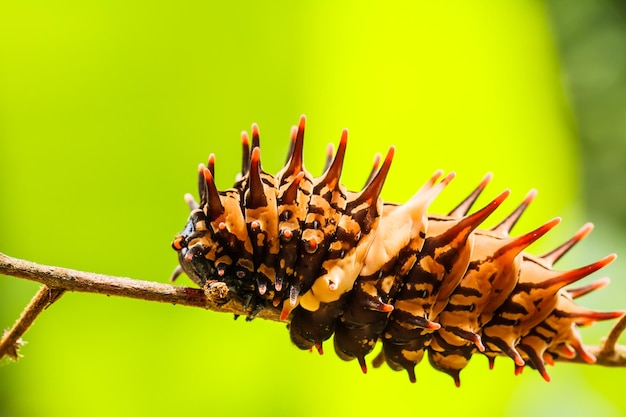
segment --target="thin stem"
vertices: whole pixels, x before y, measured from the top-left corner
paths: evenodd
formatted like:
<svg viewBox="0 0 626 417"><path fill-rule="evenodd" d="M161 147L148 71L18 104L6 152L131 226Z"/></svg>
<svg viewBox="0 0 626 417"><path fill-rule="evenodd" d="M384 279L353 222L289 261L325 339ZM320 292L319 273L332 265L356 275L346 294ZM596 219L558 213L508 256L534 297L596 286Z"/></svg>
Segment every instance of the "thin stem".
<svg viewBox="0 0 626 417"><path fill-rule="evenodd" d="M95 293L203 308L215 311L243 315L249 314L249 310L236 297L228 297L226 285L220 282L211 283L204 289L191 288L85 272L56 267L46 266L10 257L0 253L0 274L9 275L42 283L44 286L30 304L43 304L38 312L28 306L24 311L34 315L30 323L19 324L22 320L22 316L15 325L25 326L21 332L15 331L17 338L12 342L12 346L17 346L19 338L30 325L39 312L55 300L45 296L46 291L70 291ZM618 338L626 326L626 318L622 317L616 324L603 346L585 346L587 351L597 357L597 365L616 367L626 367L626 347L615 344ZM280 321L279 310L267 308L262 310L257 317L274 321ZM16 358L17 352L10 351L3 353L11 343L4 340L9 336L5 334L0 345L0 352ZM559 358L559 361L586 363L579 356L571 360ZM38 303L34 303L37 298L43 299Z"/></svg>
<svg viewBox="0 0 626 417"><path fill-rule="evenodd" d="M601 352L601 356L610 357L616 354L621 354L615 349L618 347L617 342L619 338L626 328L626 315L624 315L615 324L604 342L603 347ZM623 353L623 349L621 353Z"/></svg>
<svg viewBox="0 0 626 417"><path fill-rule="evenodd" d="M8 356L14 360L17 360L19 356L18 353L19 347L22 343L21 336L28 330L40 313L58 299L64 293L63 289L50 288L44 284L39 290L26 307L19 318L11 329L5 332L0 340L0 358Z"/></svg>

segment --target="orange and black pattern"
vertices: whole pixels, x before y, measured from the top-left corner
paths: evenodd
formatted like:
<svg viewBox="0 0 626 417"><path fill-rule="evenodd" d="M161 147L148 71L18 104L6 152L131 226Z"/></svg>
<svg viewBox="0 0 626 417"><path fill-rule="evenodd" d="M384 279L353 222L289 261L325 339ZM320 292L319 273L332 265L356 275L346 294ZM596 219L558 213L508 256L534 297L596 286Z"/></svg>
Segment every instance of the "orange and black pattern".
<svg viewBox="0 0 626 417"><path fill-rule="evenodd" d="M586 223L570 240L543 256L528 255L523 250L559 223L558 217L524 235L512 237L510 231L535 195L532 190L516 210L489 231L478 227L509 196L506 190L484 207L470 213L473 204L490 180L490 175L448 215L427 214L428 206L455 176L436 172L410 200L403 204L384 203L379 197L395 152L392 146L383 161L378 156L364 188L358 192L348 191L340 182L347 142L347 130L343 131L336 153L329 147L325 172L316 178L303 168L304 117L291 130L291 144L286 165L276 176L262 170L258 126L252 125L251 137L242 132L242 169L232 189L218 191L214 181L215 155L210 155L207 165L201 164L198 171L199 204L189 194L185 197L192 211L184 229L172 242L181 262L173 277L183 272L202 288L210 279L226 282L231 296L240 298L249 310L249 320L265 308L279 309L283 320L288 320L291 339L300 349L318 349L334 334L335 351L343 360L357 359L363 372L368 371L365 358L380 341L383 349L373 362L376 367L386 362L393 370L406 370L412 383L416 380L414 369L427 353L431 366L452 376L459 386L459 374L476 352L487 356L492 366L496 356L509 356L514 362L517 374L526 366L536 369L549 381L545 366L558 357L580 356L589 363L596 360L582 345L578 327L619 317L623 312L595 312L576 305L574 299L609 283L607 278L577 289L564 288L615 260L612 254L590 265L569 271L555 271L551 266L593 229Z"/></svg>

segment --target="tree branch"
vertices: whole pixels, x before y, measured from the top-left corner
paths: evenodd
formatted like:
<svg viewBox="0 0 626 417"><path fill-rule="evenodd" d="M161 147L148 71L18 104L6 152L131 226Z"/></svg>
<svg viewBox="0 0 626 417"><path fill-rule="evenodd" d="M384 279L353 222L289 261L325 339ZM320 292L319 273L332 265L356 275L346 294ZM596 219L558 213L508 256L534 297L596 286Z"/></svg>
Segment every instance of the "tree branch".
<svg viewBox="0 0 626 417"><path fill-rule="evenodd" d="M603 347L599 355L609 357L620 353L616 351L622 347L617 344L619 338L626 328L626 315L625 313L613 327L606 339L605 339ZM621 354L624 355L623 348Z"/></svg>
<svg viewBox="0 0 626 417"><path fill-rule="evenodd" d="M39 314L59 298L65 291L61 289L52 289L45 285L43 285L24 310L19 318L10 330L5 331L0 341L0 358L7 356L16 361L19 356L18 351L20 346L24 343L20 338L30 327Z"/></svg>
<svg viewBox="0 0 626 417"><path fill-rule="evenodd" d="M66 291L85 292L197 307L219 312L240 315L246 315L250 312L237 297L229 297L226 284L219 282L212 282L204 289L192 288L73 270L64 268L41 265L0 254L0 274L13 276L39 282L44 285L26 308L12 329L5 334L0 342L0 358L6 355L16 359L20 338L30 326L39 313ZM623 316L616 324L605 341L601 346L586 346L587 350L598 358L596 365L615 367L626 367L626 347L616 344L617 340L626 327L626 316ZM280 321L278 309L262 309L256 317L274 321ZM558 358L559 361L586 363L579 356L571 360Z"/></svg>

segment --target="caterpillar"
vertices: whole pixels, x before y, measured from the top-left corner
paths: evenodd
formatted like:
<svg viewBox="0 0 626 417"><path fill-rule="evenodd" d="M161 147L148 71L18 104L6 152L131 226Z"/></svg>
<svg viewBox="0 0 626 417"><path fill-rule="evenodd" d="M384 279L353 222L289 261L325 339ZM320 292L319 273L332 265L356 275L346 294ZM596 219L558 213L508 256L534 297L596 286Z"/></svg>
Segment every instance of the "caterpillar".
<svg viewBox="0 0 626 417"><path fill-rule="evenodd" d="M215 154L198 167L199 203L189 193L185 197L191 211L185 227L172 243L180 261L172 280L183 272L201 288L216 279L227 284L230 297L238 297L247 308L249 321L264 309L276 309L288 324L291 341L300 349L323 351L323 343L333 335L334 350L342 360L357 360L363 373L367 372L366 358L380 341L382 349L373 361L374 368L386 363L394 370L406 370L411 382L416 382L415 367L427 355L432 367L450 375L459 387L460 373L475 354L486 355L492 368L497 355L512 358L517 375L528 365L549 382L546 366L559 357L573 358L577 355L591 364L596 358L584 348L577 328L599 321L620 317L624 312L596 312L577 305L574 299L609 284L606 278L578 288L565 287L611 263L617 257L613 253L587 266L568 271L556 271L552 265L594 228L590 222L584 225L571 239L542 256L531 255L524 250L560 222L558 217L518 237L509 233L537 193L531 191L514 211L491 229L478 228L510 194L507 189L482 208L469 212L492 177L488 173L473 192L446 215L427 214L428 207L456 175L437 171L405 204L383 202L380 195L396 149L390 147L384 159L378 156L362 191L349 191L340 183L349 132L343 130L336 152L329 145L323 174L316 178L304 168L303 153L306 117L301 116L298 125L291 128L289 149L286 165L274 176L262 170L259 126L252 124L251 135L242 131L242 168L233 187L220 192L215 185Z"/></svg>

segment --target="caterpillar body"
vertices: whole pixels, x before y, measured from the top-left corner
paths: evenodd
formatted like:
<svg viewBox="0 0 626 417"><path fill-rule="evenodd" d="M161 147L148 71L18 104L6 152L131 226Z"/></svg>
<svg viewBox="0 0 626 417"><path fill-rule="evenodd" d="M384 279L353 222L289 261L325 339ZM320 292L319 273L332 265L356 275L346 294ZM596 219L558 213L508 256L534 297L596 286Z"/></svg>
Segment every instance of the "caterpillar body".
<svg viewBox="0 0 626 417"><path fill-rule="evenodd" d="M380 341L383 348L373 362L375 368L386 362L393 370L406 370L412 383L416 380L414 368L427 355L432 367L453 376L457 387L460 383L459 374L476 352L487 356L492 367L496 356L510 356L518 374L526 365L538 370L545 380L550 380L545 365L560 356L571 358L579 354L588 363L596 360L583 346L577 327L622 316L623 312L595 312L577 305L573 300L608 283L607 278L577 289L564 288L615 260L614 253L590 265L569 271L554 271L553 264L593 229L588 222L571 239L543 256L532 256L523 250L559 223L559 217L526 234L513 237L509 233L535 195L532 190L514 211L489 231L478 228L510 194L507 189L487 205L470 213L472 206L492 177L487 174L476 189L447 215L428 214L426 209L455 176L437 171L405 204L384 203L379 196L395 153L392 146L383 161L378 156L364 188L358 192L348 191L340 182L347 142L347 130L343 131L336 153L329 146L323 175L314 178L303 166L305 116L301 116L298 126L291 129L291 143L286 165L274 176L261 169L259 126L252 125L251 136L242 132L242 169L233 187L219 192L214 181L215 156L210 154L207 165L200 164L198 172L199 203L186 194L191 213L185 227L172 243L180 261L173 278L184 272L201 288L213 279L227 283L231 297L239 297L249 309L249 320L264 308L277 309L288 323L291 340L298 348L323 350L322 344L334 334L334 351L344 360L356 359L364 373L367 369L365 358Z"/></svg>

